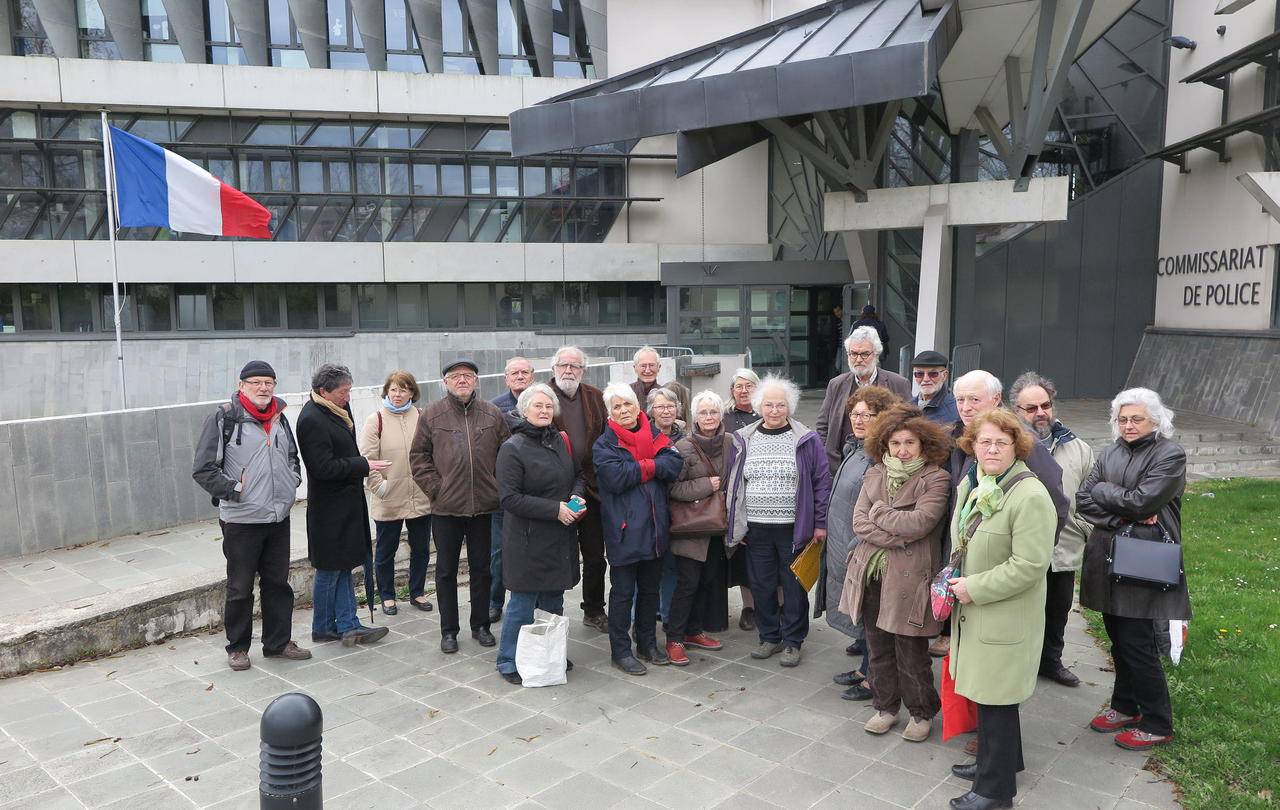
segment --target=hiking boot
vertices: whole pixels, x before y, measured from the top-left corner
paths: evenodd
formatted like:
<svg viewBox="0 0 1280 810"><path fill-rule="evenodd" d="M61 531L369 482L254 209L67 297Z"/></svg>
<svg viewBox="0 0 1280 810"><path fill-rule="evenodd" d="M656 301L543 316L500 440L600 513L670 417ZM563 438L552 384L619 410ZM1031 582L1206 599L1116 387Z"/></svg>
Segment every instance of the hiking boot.
<svg viewBox="0 0 1280 810"><path fill-rule="evenodd" d="M879 735L885 734L897 724L898 720L897 714L879 711L865 723L864 728L868 733Z"/></svg>
<svg viewBox="0 0 1280 810"><path fill-rule="evenodd" d="M679 642L669 641L666 645L666 653L671 664L677 666L685 666L689 664L690 660L685 649L685 645Z"/></svg>
<svg viewBox="0 0 1280 810"><path fill-rule="evenodd" d="M596 630L602 633L608 633L608 621L607 614L603 613L592 615L586 615L583 619L583 625Z"/></svg>
<svg viewBox="0 0 1280 810"><path fill-rule="evenodd" d="M1145 751L1160 745L1172 742L1174 735L1158 735L1138 729L1134 729L1117 734L1114 741L1116 745L1127 750L1140 751Z"/></svg>
<svg viewBox="0 0 1280 810"><path fill-rule="evenodd" d="M685 635L683 645L714 651L723 649L723 643L716 639L704 633L700 633L693 635Z"/></svg>
<svg viewBox="0 0 1280 810"><path fill-rule="evenodd" d="M933 657L944 657L949 653L950 647L950 636L939 636L931 641L928 648L929 654Z"/></svg>
<svg viewBox="0 0 1280 810"><path fill-rule="evenodd" d="M750 655L753 659L762 660L769 658L783 649L783 645L781 641L775 642L762 641L757 648L751 651Z"/></svg>
<svg viewBox="0 0 1280 810"><path fill-rule="evenodd" d="M909 721L901 736L905 740L911 742L923 742L929 738L932 726L931 719L925 719L917 718L913 716Z"/></svg>
<svg viewBox="0 0 1280 810"><path fill-rule="evenodd" d="M299 647L294 641L289 641L283 649L278 652L268 653L264 652L264 657L280 657L288 660L297 661L308 660L312 658L312 651Z"/></svg>
<svg viewBox="0 0 1280 810"><path fill-rule="evenodd" d="M244 651L236 651L228 653L228 664L231 670L236 671L244 671L250 669L251 665L250 659L248 653Z"/></svg>
<svg viewBox="0 0 1280 810"><path fill-rule="evenodd" d="M492 647L496 645L496 639L487 627L483 627L472 631L472 637L481 647Z"/></svg>
<svg viewBox="0 0 1280 810"><path fill-rule="evenodd" d="M1141 721L1141 715L1130 716L1123 714L1109 707L1099 714L1090 722L1089 727L1094 730L1103 733L1110 733L1137 726Z"/></svg>
<svg viewBox="0 0 1280 810"><path fill-rule="evenodd" d="M780 666L791 668L799 665L802 657L801 649L798 647L787 646L783 651L780 661Z"/></svg>
<svg viewBox="0 0 1280 810"><path fill-rule="evenodd" d="M655 645L638 653L637 657L646 662L658 666L663 666L671 663L665 650L655 644Z"/></svg>

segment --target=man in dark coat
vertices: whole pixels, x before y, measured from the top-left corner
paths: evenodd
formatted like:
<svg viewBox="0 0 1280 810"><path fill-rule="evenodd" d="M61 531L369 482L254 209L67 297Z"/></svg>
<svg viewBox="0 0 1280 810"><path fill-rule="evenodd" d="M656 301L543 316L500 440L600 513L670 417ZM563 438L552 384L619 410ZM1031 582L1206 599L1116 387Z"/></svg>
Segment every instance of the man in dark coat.
<svg viewBox="0 0 1280 810"><path fill-rule="evenodd" d="M657 379L660 369L660 358L658 352L650 346L645 346L637 350L633 358L633 369L636 374L636 379L631 385L643 410L644 410L648 394L657 387L664 387L674 392L679 398L679 410L676 418L690 423L689 407L690 403L690 392L688 388L674 379L659 386Z"/></svg>
<svg viewBox="0 0 1280 810"><path fill-rule="evenodd" d="M919 392L914 401L921 409L925 418L950 429L960 420L955 399L948 384L948 360L942 353L932 350L919 352L912 362L912 374Z"/></svg>
<svg viewBox="0 0 1280 810"><path fill-rule="evenodd" d="M606 565L598 486L591 448L604 430L607 417L600 389L583 382L587 363L586 355L576 345L559 348L552 359L553 380L551 386L559 401L560 411L554 422L557 429L565 431L569 437L575 462L579 465L585 480L587 508L584 517L578 522L578 539L582 562L582 596L583 624L602 633L608 632L608 621L605 605L605 583Z"/></svg>
<svg viewBox="0 0 1280 810"><path fill-rule="evenodd" d="M362 483L371 470L387 469L391 461L364 459L359 450L350 405L351 373L344 365L324 364L313 374L311 395L297 422L297 438L308 479L307 531L309 560L315 569L313 631L313 641L341 640L345 647L372 642L387 636L387 627L364 627L358 621L351 569L365 565L371 551L370 522Z"/></svg>
<svg viewBox="0 0 1280 810"><path fill-rule="evenodd" d="M878 359L883 349L881 338L874 328L866 325L854 328L845 342L846 354L851 370L830 380L814 428L826 450L829 469L838 469L845 443L852 430L846 412L846 401L858 387L868 385L875 385L886 388L906 402L911 402L911 384L902 376L880 368Z"/></svg>
<svg viewBox="0 0 1280 810"><path fill-rule="evenodd" d="M457 636L460 626L457 590L457 574L462 548L466 546L470 583L470 635L483 647L493 647L497 643L489 628L490 568L492 513L498 510L496 464L499 447L511 435L506 419L496 406L478 397L478 366L470 359L459 359L443 366L446 395L423 410L409 455L413 479L431 500L437 555L435 580L440 607L441 651L450 654L458 652Z"/></svg>
<svg viewBox="0 0 1280 810"><path fill-rule="evenodd" d="M875 305L867 304L862 308L861 317L852 324L851 331L864 326L873 328L879 336L881 346L879 358L882 362L887 354L889 342L888 328L878 316Z"/></svg>
<svg viewBox="0 0 1280 810"><path fill-rule="evenodd" d="M515 356L507 361L504 372L504 381L507 391L490 401L504 414L512 427L519 417L514 414L520 394L534 382L534 371L532 363L524 356ZM503 584L502 561L502 546L504 510L498 509L492 514L491 541L491 560L490 567L491 585L489 605L489 619L492 624L501 618L506 592Z"/></svg>

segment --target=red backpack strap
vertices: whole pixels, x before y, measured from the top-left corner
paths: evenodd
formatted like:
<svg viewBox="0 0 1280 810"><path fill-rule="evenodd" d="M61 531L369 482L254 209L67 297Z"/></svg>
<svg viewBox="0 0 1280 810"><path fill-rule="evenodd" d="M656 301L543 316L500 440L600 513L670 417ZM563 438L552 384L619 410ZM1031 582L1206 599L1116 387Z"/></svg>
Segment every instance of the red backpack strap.
<svg viewBox="0 0 1280 810"><path fill-rule="evenodd" d="M560 431L560 435L565 444L569 454L570 458L572 458L573 454L572 444L566 431Z"/></svg>

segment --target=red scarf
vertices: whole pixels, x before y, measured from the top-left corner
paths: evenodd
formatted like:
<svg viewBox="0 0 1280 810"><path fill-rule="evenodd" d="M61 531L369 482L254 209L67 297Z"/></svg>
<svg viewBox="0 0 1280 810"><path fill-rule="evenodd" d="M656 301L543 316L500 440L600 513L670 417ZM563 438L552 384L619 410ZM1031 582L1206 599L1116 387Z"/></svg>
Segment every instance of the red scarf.
<svg viewBox="0 0 1280 810"><path fill-rule="evenodd" d="M265 432L269 435L275 417L279 412L279 400L273 396L270 404L265 411L259 410L257 405L242 393L238 393L238 397L243 408L251 417L260 422Z"/></svg>
<svg viewBox="0 0 1280 810"><path fill-rule="evenodd" d="M641 470L642 482L647 482L654 477L656 467L654 459L659 451L671 445L669 438L660 432L655 437L646 416L642 410L637 417L638 429L634 432L609 419L608 424L618 438L620 446L628 450L636 460Z"/></svg>

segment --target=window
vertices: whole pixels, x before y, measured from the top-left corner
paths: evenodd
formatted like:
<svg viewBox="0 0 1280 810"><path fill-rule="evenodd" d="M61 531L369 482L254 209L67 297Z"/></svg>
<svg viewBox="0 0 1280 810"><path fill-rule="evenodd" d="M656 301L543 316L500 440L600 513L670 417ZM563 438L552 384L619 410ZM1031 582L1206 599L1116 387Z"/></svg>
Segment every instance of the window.
<svg viewBox="0 0 1280 810"><path fill-rule="evenodd" d="M176 286L178 318L178 329L183 330L209 330L208 299L207 288L203 285L189 284L180 284Z"/></svg>
<svg viewBox="0 0 1280 810"><path fill-rule="evenodd" d="M181 63L185 61L175 36L170 28L167 12L161 0L142 0L142 23L144 42L144 57L147 61L171 63Z"/></svg>
<svg viewBox="0 0 1280 810"><path fill-rule="evenodd" d="M254 293L255 323L256 328L281 328L284 324L282 312L283 286L276 284L256 285Z"/></svg>
<svg viewBox="0 0 1280 810"><path fill-rule="evenodd" d="M523 305L524 299L523 283L518 282L506 282L497 284L497 292L498 298L496 310L497 316L497 326L501 328L519 328L525 326L525 321Z"/></svg>
<svg viewBox="0 0 1280 810"><path fill-rule="evenodd" d="M248 295L248 288L242 285L222 284L213 284L212 289L213 326L215 330L244 330L246 326L246 311Z"/></svg>
<svg viewBox="0 0 1280 810"><path fill-rule="evenodd" d="M650 326L658 323L657 313L661 310L665 315L665 296L659 283L652 282L626 282L626 322L628 326Z"/></svg>
<svg viewBox="0 0 1280 810"><path fill-rule="evenodd" d="M239 37L227 5L227 0L205 0L206 11L205 20L210 63L215 64L241 65L247 63L243 50L239 45Z"/></svg>
<svg viewBox="0 0 1280 810"><path fill-rule="evenodd" d="M76 0L76 11L81 43L81 56L85 58L120 60L121 56L118 48L112 39L98 0Z"/></svg>
<svg viewBox="0 0 1280 810"><path fill-rule="evenodd" d="M421 52L416 30L405 0L384 0L387 59L387 70L394 71L420 73L426 72L426 67Z"/></svg>
<svg viewBox="0 0 1280 810"><path fill-rule="evenodd" d="M59 329L63 332L77 332L84 333L93 331L93 287L85 284L59 284L58 289ZM111 315L109 298L105 314Z"/></svg>
<svg viewBox="0 0 1280 810"><path fill-rule="evenodd" d="M36 12L33 0L17 0L15 11L15 55L23 56L30 55L54 55L43 26ZM12 325L12 320L7 320L7 324ZM0 13L6 13L3 9Z"/></svg>
<svg viewBox="0 0 1280 810"><path fill-rule="evenodd" d="M15 311L13 301L13 291L12 287L6 286L0 286L0 334L11 334L16 332L16 326Z"/></svg>
<svg viewBox="0 0 1280 810"><path fill-rule="evenodd" d="M441 329L456 328L459 323L459 303L457 293L457 285L452 283L430 283L425 285L427 293L429 323L430 329Z"/></svg>
<svg viewBox="0 0 1280 810"><path fill-rule="evenodd" d="M300 284L285 285L285 299L286 321L287 328L292 330L315 329L319 327L319 309L316 285Z"/></svg>
<svg viewBox="0 0 1280 810"><path fill-rule="evenodd" d="M421 293L421 284L398 284L395 289L396 297L396 327L401 328L420 328L425 326L426 312L422 304Z"/></svg>
<svg viewBox="0 0 1280 810"><path fill-rule="evenodd" d="M323 284L325 321L323 325L327 328L342 327L350 327L352 323L352 286L348 284Z"/></svg>
<svg viewBox="0 0 1280 810"><path fill-rule="evenodd" d="M139 284L133 286L132 291L137 301L138 317L142 331L170 331L172 327L170 300L171 291L169 285L159 284Z"/></svg>
<svg viewBox="0 0 1280 810"><path fill-rule="evenodd" d="M338 69L368 70L368 61L362 52L363 46L361 34L355 20L349 0L327 0L327 28L330 56L329 68Z"/></svg>
<svg viewBox="0 0 1280 810"><path fill-rule="evenodd" d="M136 325L133 308L133 285L126 287L122 285L119 296L119 300L121 327L122 332L136 331ZM110 285L100 285L99 294L101 303L102 331L114 332L116 302ZM92 297L93 289L88 287L88 296ZM60 293L60 313L62 305L62 298Z"/></svg>
<svg viewBox="0 0 1280 810"><path fill-rule="evenodd" d="M547 326L556 324L555 298L555 284L547 282L536 282L530 284L531 313L533 326Z"/></svg>
<svg viewBox="0 0 1280 810"><path fill-rule="evenodd" d="M590 282L565 282L564 286L563 311L564 315L562 325L567 326L586 326L590 324Z"/></svg>
<svg viewBox="0 0 1280 810"><path fill-rule="evenodd" d="M623 321L623 282L602 282L596 284L596 289L599 309L598 322L602 325L621 325Z"/></svg>
<svg viewBox="0 0 1280 810"><path fill-rule="evenodd" d="M23 331L52 331L54 327L52 312L52 301L51 288L46 285L19 285L18 292Z"/></svg>
<svg viewBox="0 0 1280 810"><path fill-rule="evenodd" d="M464 298L465 325L469 327L486 327L492 325L492 313L493 309L490 296L490 284L486 283L463 283Z"/></svg>
<svg viewBox="0 0 1280 810"><path fill-rule="evenodd" d="M389 313L387 289L386 285L380 284L360 284L358 288L358 302L360 325L361 329L386 329L389 325Z"/></svg>

